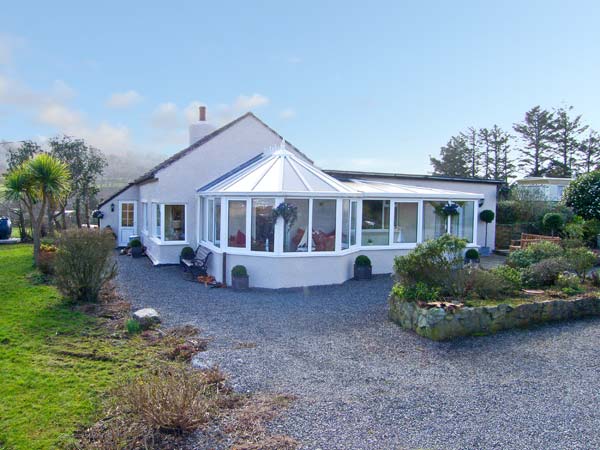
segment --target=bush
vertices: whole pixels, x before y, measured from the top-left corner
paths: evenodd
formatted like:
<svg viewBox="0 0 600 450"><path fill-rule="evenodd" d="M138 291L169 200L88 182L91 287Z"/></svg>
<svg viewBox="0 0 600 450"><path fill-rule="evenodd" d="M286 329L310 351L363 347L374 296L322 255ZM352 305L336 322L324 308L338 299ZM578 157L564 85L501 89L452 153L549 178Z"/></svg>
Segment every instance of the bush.
<svg viewBox="0 0 600 450"><path fill-rule="evenodd" d="M583 247L568 249L565 254L565 258L571 267L583 281L585 281L586 275L589 270L594 267L596 261L596 257L593 252Z"/></svg>
<svg viewBox="0 0 600 450"><path fill-rule="evenodd" d="M542 222L545 229L550 230L553 236L558 231L564 226L564 217L559 213L553 212L549 212L551 213L546 213L543 217Z"/></svg>
<svg viewBox="0 0 600 450"><path fill-rule="evenodd" d="M570 267L565 258L549 258L536 263L527 268L523 273L523 283L527 286L533 288L545 287L555 284L559 274L570 269Z"/></svg>
<svg viewBox="0 0 600 450"><path fill-rule="evenodd" d="M479 215L480 220L486 223L491 223L494 219L495 217L495 213L491 210L483 210Z"/></svg>
<svg viewBox="0 0 600 450"><path fill-rule="evenodd" d="M571 182L564 192L563 197L566 205L572 207L575 213L587 220L592 219L600 219L600 202L598 202L598 194L600 191L600 171L596 171L581 175Z"/></svg>
<svg viewBox="0 0 600 450"><path fill-rule="evenodd" d="M187 246L183 248L180 254L180 258L183 259L190 259L194 258L195 253L192 247Z"/></svg>
<svg viewBox="0 0 600 450"><path fill-rule="evenodd" d="M468 249L465 254L465 258L468 259L474 260L479 259L480 256L478 251L475 249Z"/></svg>
<svg viewBox="0 0 600 450"><path fill-rule="evenodd" d="M517 250L511 253L507 259L507 264L512 267L517 268L524 268L548 258L556 258L563 255L564 251L560 246L551 242L543 241L541 242L533 243L526 248L521 250Z"/></svg>
<svg viewBox="0 0 600 450"><path fill-rule="evenodd" d="M506 265L501 265L489 270L493 273L501 278L506 284L507 288L511 290L514 293L519 291L522 287L522 275L520 271L516 269Z"/></svg>
<svg viewBox="0 0 600 450"><path fill-rule="evenodd" d="M460 296L463 292L463 260L462 253L467 244L465 240L446 234L437 239L418 244L415 249L405 256L399 256L394 259L394 270L398 281L405 286L413 286L420 282L431 288L439 288L441 295L451 295Z"/></svg>
<svg viewBox="0 0 600 450"><path fill-rule="evenodd" d="M393 295L394 295L400 299L411 301L425 301L427 302L439 300L440 292L438 288L429 288L426 284L419 282L412 286L406 286L396 283L392 290Z"/></svg>
<svg viewBox="0 0 600 450"><path fill-rule="evenodd" d="M141 332L141 326L139 322L137 320L133 319L128 319L126 323L126 327L128 334L132 335L137 334Z"/></svg>
<svg viewBox="0 0 600 450"><path fill-rule="evenodd" d="M591 273L591 282L594 287L600 287L600 275L598 271L595 271Z"/></svg>
<svg viewBox="0 0 600 450"><path fill-rule="evenodd" d="M97 301L100 289L116 275L116 265L113 258L114 240L110 232L83 228L81 229L67 230L61 234L58 240L58 249L55 264L56 283L60 291L74 301Z"/></svg>
<svg viewBox="0 0 600 450"><path fill-rule="evenodd" d="M593 247L597 247L597 237L600 233L600 220L596 219L591 219L584 222L583 227L583 238L587 244Z"/></svg>
<svg viewBox="0 0 600 450"><path fill-rule="evenodd" d="M51 275L55 272L54 268L56 257L56 252L48 251L40 251L38 258L37 266L40 272L45 275Z"/></svg>
<svg viewBox="0 0 600 450"><path fill-rule="evenodd" d="M237 265L233 267L231 272L232 276L237 277L244 277L248 276L247 270L245 266L241 265Z"/></svg>
<svg viewBox="0 0 600 450"><path fill-rule="evenodd" d="M577 275L568 273L562 273L558 275L556 282L556 286L562 289L566 288L578 290L581 285L579 277Z"/></svg>
<svg viewBox="0 0 600 450"><path fill-rule="evenodd" d="M355 261L355 265L357 266L361 266L370 267L371 265L371 260L365 255L360 255L356 257Z"/></svg>
<svg viewBox="0 0 600 450"><path fill-rule="evenodd" d="M499 201L496 206L497 214L497 220L496 218L498 224L513 224L521 221L520 212L520 204L516 201L507 200L503 201Z"/></svg>
<svg viewBox="0 0 600 450"><path fill-rule="evenodd" d="M129 244L130 247L133 248L138 248L142 247L142 242L138 239L132 239Z"/></svg>
<svg viewBox="0 0 600 450"><path fill-rule="evenodd" d="M497 273L493 271L483 270L479 269L471 272L470 286L470 290L473 294L482 299L500 299L514 293L513 285Z"/></svg>

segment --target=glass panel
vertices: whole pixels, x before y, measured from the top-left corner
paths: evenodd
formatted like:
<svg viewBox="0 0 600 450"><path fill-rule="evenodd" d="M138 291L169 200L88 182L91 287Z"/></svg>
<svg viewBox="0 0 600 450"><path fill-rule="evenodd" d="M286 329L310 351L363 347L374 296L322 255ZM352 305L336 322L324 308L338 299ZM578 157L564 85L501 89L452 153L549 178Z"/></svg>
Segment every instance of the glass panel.
<svg viewBox="0 0 600 450"><path fill-rule="evenodd" d="M394 218L394 243L417 243L417 238L418 208L418 203L395 203Z"/></svg>
<svg viewBox="0 0 600 450"><path fill-rule="evenodd" d="M221 199L219 198L214 200L214 220L213 218L214 226L214 238L213 242L215 246L220 247L221 229Z"/></svg>
<svg viewBox="0 0 600 450"><path fill-rule="evenodd" d="M291 223L287 222L284 225L284 252L308 252L308 235L307 231L308 227L309 211L309 199L284 199L285 203L291 204L297 208L297 219Z"/></svg>
<svg viewBox="0 0 600 450"><path fill-rule="evenodd" d="M155 204L155 236L159 238L161 238L161 217L160 204Z"/></svg>
<svg viewBox="0 0 600 450"><path fill-rule="evenodd" d="M336 220L336 200L327 200L313 199L312 232L312 251L335 251Z"/></svg>
<svg viewBox="0 0 600 450"><path fill-rule="evenodd" d="M389 245L390 200L363 200L362 227L362 246L383 245Z"/></svg>
<svg viewBox="0 0 600 450"><path fill-rule="evenodd" d="M228 247L245 248L246 244L246 201L242 200L238 201L233 200L228 202L228 232L229 236L228 243Z"/></svg>
<svg viewBox="0 0 600 450"><path fill-rule="evenodd" d="M357 216L357 201L352 201L351 204L351 212L350 235L350 245L352 246L356 245L356 238Z"/></svg>
<svg viewBox="0 0 600 450"><path fill-rule="evenodd" d="M342 250L349 248L350 242L350 200L342 200L342 233L341 246Z"/></svg>
<svg viewBox="0 0 600 450"><path fill-rule="evenodd" d="M207 227L205 231L205 240L212 242L214 241L214 209L213 211L214 199L208 199L207 202L206 214L207 220Z"/></svg>
<svg viewBox="0 0 600 450"><path fill-rule="evenodd" d="M473 242L474 209L474 202L470 201L458 201L456 202L459 206L458 211L459 215L452 216L451 221L451 233L459 237L466 239L469 243Z"/></svg>
<svg viewBox="0 0 600 450"><path fill-rule="evenodd" d="M447 225L447 216L443 214L443 208L446 202L426 201L423 204L423 240L435 239L448 232Z"/></svg>
<svg viewBox="0 0 600 450"><path fill-rule="evenodd" d="M134 207L133 203L121 203L121 227L134 227Z"/></svg>
<svg viewBox="0 0 600 450"><path fill-rule="evenodd" d="M165 241L185 241L185 205L165 205L165 229L164 231Z"/></svg>
<svg viewBox="0 0 600 450"><path fill-rule="evenodd" d="M145 232L147 229L147 211L148 213L147 207L147 203L143 202L142 205L142 228Z"/></svg>
<svg viewBox="0 0 600 450"><path fill-rule="evenodd" d="M275 199L271 198L269 199L252 199L251 234L252 238L251 243L251 250L256 251L274 252L274 222L272 212L275 205Z"/></svg>

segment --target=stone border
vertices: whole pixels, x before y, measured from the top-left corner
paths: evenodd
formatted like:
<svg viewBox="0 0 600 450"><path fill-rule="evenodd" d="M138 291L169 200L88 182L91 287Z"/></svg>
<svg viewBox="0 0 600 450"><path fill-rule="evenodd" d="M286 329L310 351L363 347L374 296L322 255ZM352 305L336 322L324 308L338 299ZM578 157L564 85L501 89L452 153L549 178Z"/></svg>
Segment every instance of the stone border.
<svg viewBox="0 0 600 450"><path fill-rule="evenodd" d="M404 328L412 330L424 337L437 341L447 340L462 336L480 335L489 334L506 329L525 327L539 323L600 315L600 298L594 297L577 298L569 300L554 300L526 303L515 306L504 304L495 306L465 307L450 311L440 308L422 308L414 301L406 301L398 298L392 294L389 298L389 318Z"/></svg>

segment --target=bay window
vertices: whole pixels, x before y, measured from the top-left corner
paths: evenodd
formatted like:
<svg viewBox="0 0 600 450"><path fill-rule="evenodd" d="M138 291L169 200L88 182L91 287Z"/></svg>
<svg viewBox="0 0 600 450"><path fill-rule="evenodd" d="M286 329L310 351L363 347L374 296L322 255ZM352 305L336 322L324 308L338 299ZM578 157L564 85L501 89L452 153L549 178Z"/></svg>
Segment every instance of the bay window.
<svg viewBox="0 0 600 450"><path fill-rule="evenodd" d="M238 248L246 248L246 200L228 200L228 246Z"/></svg>
<svg viewBox="0 0 600 450"><path fill-rule="evenodd" d="M418 202L396 202L394 205L394 228L393 239L394 243L417 243L418 211Z"/></svg>
<svg viewBox="0 0 600 450"><path fill-rule="evenodd" d="M251 199L251 250L254 251L274 252L274 223L272 211L275 206L275 198L263 199Z"/></svg>
<svg viewBox="0 0 600 450"><path fill-rule="evenodd" d="M389 245L390 207L390 200L363 200L362 227L362 240L361 244L364 246L385 245Z"/></svg>
<svg viewBox="0 0 600 450"><path fill-rule="evenodd" d="M309 199L299 199L285 198L284 202L293 206L296 208L296 217L294 221L284 223L284 252L308 252L308 233L307 233L309 221Z"/></svg>
<svg viewBox="0 0 600 450"><path fill-rule="evenodd" d="M186 223L185 216L185 205L177 204L168 204L164 206L164 241L185 241L186 237L186 231L185 227Z"/></svg>
<svg viewBox="0 0 600 450"><path fill-rule="evenodd" d="M329 200L313 199L312 218L312 250L317 252L322 251L335 251L336 221L336 200Z"/></svg>

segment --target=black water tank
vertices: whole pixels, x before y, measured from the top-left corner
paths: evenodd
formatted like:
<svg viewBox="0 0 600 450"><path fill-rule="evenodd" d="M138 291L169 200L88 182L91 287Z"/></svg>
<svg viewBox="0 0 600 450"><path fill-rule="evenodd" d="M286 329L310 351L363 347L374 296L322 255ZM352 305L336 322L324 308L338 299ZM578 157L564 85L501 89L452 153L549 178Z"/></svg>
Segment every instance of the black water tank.
<svg viewBox="0 0 600 450"><path fill-rule="evenodd" d="M0 240L10 239L12 232L12 226L11 221L8 217L2 216L4 217L0 217Z"/></svg>

